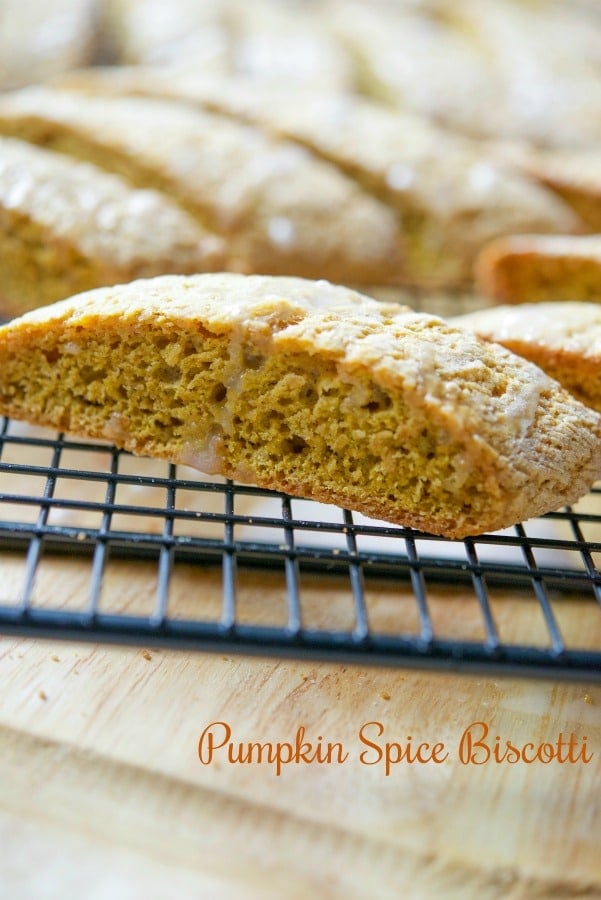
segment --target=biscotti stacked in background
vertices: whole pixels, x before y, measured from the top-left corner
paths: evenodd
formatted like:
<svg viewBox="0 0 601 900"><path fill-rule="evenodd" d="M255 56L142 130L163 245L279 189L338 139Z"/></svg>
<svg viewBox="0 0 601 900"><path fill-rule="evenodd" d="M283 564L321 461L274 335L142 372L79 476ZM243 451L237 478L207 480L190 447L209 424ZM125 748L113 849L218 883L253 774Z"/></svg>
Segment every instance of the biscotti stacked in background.
<svg viewBox="0 0 601 900"><path fill-rule="evenodd" d="M227 244L223 268L244 272L289 273L359 283L396 283L402 270L403 237L393 211L335 168L291 143L274 140L256 129L213 114L153 100L91 98L84 104L76 93L32 87L0 98L0 130L117 174L135 187L159 190ZM149 216L148 228L154 227Z"/></svg>
<svg viewBox="0 0 601 900"><path fill-rule="evenodd" d="M412 112L467 135L479 138L519 139L545 146L594 147L601 137L601 109L599 15L581 3L547 0L535 3L493 0L422 0L418 3L383 0L315 0L283 4L280 0L171 0L167 11L161 0L104 0L105 17L116 62L176 67L186 66L201 74L241 76L255 84L270 84L352 91L386 103L392 109Z"/></svg>
<svg viewBox="0 0 601 900"><path fill-rule="evenodd" d="M117 176L107 174L94 166L72 160L14 139L0 138L0 310L8 317L86 289L166 272L186 273L222 269L225 259L223 242L208 232L168 198L154 191L134 189Z"/></svg>
<svg viewBox="0 0 601 900"><path fill-rule="evenodd" d="M13 0L2 0L0 7L0 91L46 80L75 67L89 65L96 59L100 41L99 27L99 8L96 0Z"/></svg>
<svg viewBox="0 0 601 900"><path fill-rule="evenodd" d="M275 0L258 0L250 6L238 0L175 0L167 6L158 0L77 0L72 9L73 28L63 44L81 49L56 58L23 76L12 56L5 54L4 88L38 80L47 84L0 97L0 132L92 164L124 179L131 187L158 191L224 244L223 270L324 278L378 293L389 287L417 292L416 302L428 307L428 291L474 299L474 263L491 242L516 235L578 235L598 231L596 186L573 182L583 152L591 155L593 181L601 102L596 18L581 8L566 9L550 0L540 9L500 0L468 0L461 5L435 0L416 5L356 0L321 0L284 6ZM40 305L57 294L43 283L57 281L56 272L38 265ZM64 0L54 0L39 10L46 34L55 34L53 22ZM90 219L72 220L90 238ZM24 17L10 0L12 21L22 24ZM92 62L94 67L69 75L70 69ZM24 42L15 24L15 49ZM2 304L0 315L10 315L14 307ZM574 163L560 155L576 153ZM0 284L1 295L13 290Z"/></svg>
<svg viewBox="0 0 601 900"><path fill-rule="evenodd" d="M0 132L86 162L120 176L133 187L159 191L225 243L225 270L247 273L289 274L362 286L396 285L421 288L470 288L474 259L485 242L520 228L551 233L580 230L581 221L559 197L503 163L488 162L473 145L409 117L395 117L383 108L350 98L264 92L260 105L236 85L217 84L206 102L135 96L105 96L99 77L98 89L83 91L34 87L0 97ZM286 111L291 100L300 113ZM159 75L149 85L166 83Z"/></svg>
<svg viewBox="0 0 601 900"><path fill-rule="evenodd" d="M250 83L242 79L206 77L158 68L129 67L86 70L64 77L60 85L83 93L85 103L97 104L100 97L154 97L258 126L277 139L292 140L357 182L360 187L389 206L398 218L403 238L404 257L396 279L399 284L421 288L470 287L474 260L481 247L493 238L518 231L568 232L582 229L581 220L560 197L486 148L435 126L425 119L347 94Z"/></svg>
<svg viewBox="0 0 601 900"><path fill-rule="evenodd" d="M498 157L509 161L526 175L552 191L566 202L577 214L588 231L601 232L601 161L597 148L573 150L534 149L528 145L504 144L491 147L492 152ZM70 72L65 78L73 77Z"/></svg>
<svg viewBox="0 0 601 900"><path fill-rule="evenodd" d="M279 0L253 0L252 4L241 0L173 0L166 15L164 0L104 0L104 17L106 38L113 49L113 55L119 62L172 67L191 66L199 73L214 75L239 75L260 83L312 86L319 89L354 90L358 82L357 66L352 54L334 32L328 13L328 3L319 1L284 3Z"/></svg>
<svg viewBox="0 0 601 900"><path fill-rule="evenodd" d="M391 107L415 112L456 131L476 138L525 140L539 146L594 148L601 138L600 19L574 4L545 0L537 4L502 0L426 0L418 3L367 2L363 0L335 0L331 2L333 30L357 61L363 93L383 100Z"/></svg>
<svg viewBox="0 0 601 900"><path fill-rule="evenodd" d="M168 276L90 292L29 314L0 329L0 413L89 437L106 439L135 453L163 458L259 485L355 509L370 515L455 538L497 529L576 500L601 474L601 416L580 404L539 369L497 345L487 343L432 316L381 303L324 282L232 275L204 275L188 277Z"/></svg>

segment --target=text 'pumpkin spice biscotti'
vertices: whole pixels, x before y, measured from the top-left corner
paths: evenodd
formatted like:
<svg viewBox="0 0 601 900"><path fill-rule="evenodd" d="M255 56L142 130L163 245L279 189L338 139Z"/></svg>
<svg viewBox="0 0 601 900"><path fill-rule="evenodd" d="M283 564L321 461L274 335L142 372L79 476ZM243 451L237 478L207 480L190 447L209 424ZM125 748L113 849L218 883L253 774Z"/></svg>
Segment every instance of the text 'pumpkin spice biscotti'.
<svg viewBox="0 0 601 900"><path fill-rule="evenodd" d="M558 381L581 402L601 412L601 305L597 303L555 301L494 307L451 319L450 324L471 330L483 338L503 345L515 353L533 362Z"/></svg>
<svg viewBox="0 0 601 900"><path fill-rule="evenodd" d="M91 166L14 139L0 137L0 317L6 318L91 288L163 273L190 273L223 268L223 240L208 232L168 198L154 191L133 189L122 179Z"/></svg>
<svg viewBox="0 0 601 900"><path fill-rule="evenodd" d="M216 274L185 277L168 276L90 292L27 314L0 329L0 410L2 414L86 436L108 439L134 453L162 458L265 487L348 507L372 516L452 537L495 530L578 499L601 474L601 416L580 404L533 364L433 317L393 304L386 305L332 284L298 279Z"/></svg>
<svg viewBox="0 0 601 900"><path fill-rule="evenodd" d="M227 269L235 271L324 277L349 283L398 283L402 262L402 236L394 213L331 165L290 142L273 139L254 128L213 113L146 98L82 98L75 93L39 87L0 96L0 131L68 154L118 174L137 187L162 190L208 228L227 239L228 254Z"/></svg>

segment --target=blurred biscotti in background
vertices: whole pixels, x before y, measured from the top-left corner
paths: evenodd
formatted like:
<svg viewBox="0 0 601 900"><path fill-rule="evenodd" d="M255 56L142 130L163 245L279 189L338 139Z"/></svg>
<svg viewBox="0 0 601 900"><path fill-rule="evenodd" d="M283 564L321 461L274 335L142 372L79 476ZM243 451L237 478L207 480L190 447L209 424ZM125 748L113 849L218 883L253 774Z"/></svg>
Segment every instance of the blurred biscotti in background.
<svg viewBox="0 0 601 900"><path fill-rule="evenodd" d="M45 80L75 67L88 65L97 59L100 39L99 18L99 7L95 0L0 0L0 90L10 89Z"/></svg>
<svg viewBox="0 0 601 900"><path fill-rule="evenodd" d="M584 5L551 0L528 3L521 0L387 0L254 0L173 0L168 5L156 0L106 0L103 6L117 61L139 64L191 65L198 71L215 74L241 75L252 80L351 90L385 102L393 108L413 111L471 136L517 138L552 146L588 146L601 138L601 105L599 17Z"/></svg>
<svg viewBox="0 0 601 900"><path fill-rule="evenodd" d="M538 183L551 190L560 197L577 213L587 231L601 232L601 156L597 148L565 150L535 148L523 142L498 142L490 147L495 157L510 162L528 177L535 179Z"/></svg>
<svg viewBox="0 0 601 900"><path fill-rule="evenodd" d="M500 303L515 303L572 300L601 302L601 233L587 236L560 236L523 235L498 239L486 247L480 254L476 268L476 283L481 295Z"/></svg>
<svg viewBox="0 0 601 900"><path fill-rule="evenodd" d="M356 63L351 52L332 27L329 2L264 0L180 0L167 4L162 0L105 0L102 6L105 40L111 46L113 59L122 64L180 66L190 66L203 74L238 75L258 81L353 91L357 85Z"/></svg>
<svg viewBox="0 0 601 900"><path fill-rule="evenodd" d="M425 0L421 3L352 1L332 3L337 33L357 60L363 92L379 97L395 108L409 109L472 137L524 139L537 145L582 147L595 145L601 136L601 101L599 17L576 4L550 0L530 3L516 0Z"/></svg>
<svg viewBox="0 0 601 900"><path fill-rule="evenodd" d="M0 138L0 308L8 317L79 291L163 272L194 272L221 269L224 264L224 244L164 195L151 190L135 190L118 176L108 174L95 167L11 138Z"/></svg>
<svg viewBox="0 0 601 900"><path fill-rule="evenodd" d="M328 170L330 181L352 180L355 192L364 192L394 216L402 254L395 254L381 241L382 255L372 252L371 271L361 271L360 254L347 235L348 247L336 250L341 266L335 278L348 282L452 288L470 286L474 260L481 247L491 239L520 230L555 233L581 230L580 219L561 198L504 160L497 160L487 148L442 129L417 116L397 112L357 96L311 89L249 84L241 79L206 77L155 68L130 67L81 71L65 78L59 91L24 91L0 101L0 130L62 149L66 144L60 132L78 130L78 156L92 151L81 149L84 128L86 144L111 141L111 131L120 121L122 134L137 112L135 138L128 139L137 161L129 164L140 168L149 152L173 158L176 152L191 160L194 152L182 146L182 141L195 142L197 163L193 173L190 165L178 190L180 198L204 187L209 170L213 179L216 167L221 162L222 191L232 192L232 185L246 173L255 187L253 214L257 215L270 176L274 182L281 181L281 166L270 161L269 147L293 145L302 148L306 168ZM301 180L301 194L287 210L272 214L299 217L303 203L332 204L299 168L285 173L290 189L295 177ZM336 234L352 222L339 201L328 209L329 228ZM365 249L370 248L367 210L357 216L356 232ZM237 160L215 142L231 133ZM245 160L242 154L241 141L248 133L255 136ZM168 137L158 138L159 122L172 122ZM277 248L270 248L265 263L275 271ZM333 277L317 253L312 257L325 277ZM258 186L252 162L266 172ZM65 88L85 93L85 99L70 95ZM309 274L306 263L303 272L297 260L295 272ZM148 123L143 127L142 110Z"/></svg>
<svg viewBox="0 0 601 900"><path fill-rule="evenodd" d="M266 272L362 283L396 283L402 268L402 234L393 211L335 168L289 142L275 140L265 133L225 117L158 100L143 98L82 98L75 93L37 86L0 97L0 132L27 140L117 173L139 188L148 187L163 191L206 226L227 239L228 267L240 272Z"/></svg>
<svg viewBox="0 0 601 900"><path fill-rule="evenodd" d="M499 0L339 0L252 0L107 0L1 0L1 86L6 88L43 80L63 70L108 58L114 64L189 66L199 73L242 76L255 81L355 92L386 102L391 108L412 111L470 136L523 139L539 145L571 147L594 146L601 136L601 55L599 33L601 16L594 2Z"/></svg>
<svg viewBox="0 0 601 900"><path fill-rule="evenodd" d="M601 132L601 17L591 4L512 0L304 0L243 2L239 0L40 0L18 7L14 0L0 0L1 35L0 79L0 135L43 148L49 168L86 163L105 175L121 179L122 190L155 191L154 198L202 236L197 272L209 269L327 279L376 293L392 288L413 293L426 308L431 291L481 302L475 291L492 292L486 278L487 264L507 240L530 234L575 240L601 231L601 192L597 151ZM0 316L12 315L16 293L21 292L20 310L77 289L67 254L53 255L51 271L38 263L4 263L13 246L0 237ZM139 214L126 243L137 260L146 259L144 273L191 271L180 253L166 253L171 228L165 228L165 246L152 250ZM91 243L97 224L71 189L68 227ZM126 276L129 266L101 264L94 253L95 281ZM157 232L156 218L148 212L146 231Z"/></svg>

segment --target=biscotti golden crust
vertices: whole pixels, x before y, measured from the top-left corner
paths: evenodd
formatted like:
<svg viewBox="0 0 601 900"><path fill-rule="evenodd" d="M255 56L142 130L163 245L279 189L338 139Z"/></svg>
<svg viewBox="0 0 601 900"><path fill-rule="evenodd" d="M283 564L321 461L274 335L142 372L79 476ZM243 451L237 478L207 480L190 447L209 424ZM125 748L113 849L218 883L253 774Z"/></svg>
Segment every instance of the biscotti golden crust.
<svg viewBox="0 0 601 900"><path fill-rule="evenodd" d="M482 296L489 297L499 303L512 303L573 300L601 302L601 235L576 236L519 235L514 237L498 239L483 249L477 260L475 271L477 289Z"/></svg>
<svg viewBox="0 0 601 900"><path fill-rule="evenodd" d="M593 303L560 301L551 303L522 304L518 306L500 306L449 319L451 324L468 329L483 338L503 345L513 352L533 362L558 381L581 402L601 412L601 306Z"/></svg>
<svg viewBox="0 0 601 900"><path fill-rule="evenodd" d="M162 273L191 273L222 268L224 259L222 240L206 231L187 214L167 198L154 191L133 189L120 178L88 165L14 139L0 137L0 317L11 317L32 308L58 300L80 291Z"/></svg>
<svg viewBox="0 0 601 900"><path fill-rule="evenodd" d="M87 436L108 439L135 453L163 458L267 487L356 509L368 515L454 537L497 529L578 499L601 474L601 417L578 403L536 367L503 349L446 324L440 319L391 304L382 304L330 283L232 274L161 278L90 292L22 317L0 330L0 413Z"/></svg>
<svg viewBox="0 0 601 900"><path fill-rule="evenodd" d="M208 112L144 98L87 98L85 103L73 92L33 88L0 97L0 133L8 133L59 150L119 174L136 187L152 187L168 194L207 227L224 236L228 246L227 268L235 271L327 277L347 283L397 283L402 274L403 242L395 214L332 166L293 144L272 139L257 129Z"/></svg>
<svg viewBox="0 0 601 900"><path fill-rule="evenodd" d="M158 68L116 67L71 73L61 80L61 85L84 92L88 96L153 96L185 103L259 126L274 136L295 141L337 167L393 209L399 217L405 241L403 283L414 286L455 288L472 283L474 261L478 251L493 238L518 232L567 233L581 229L580 220L559 198L476 142L471 142L438 128L425 119L347 94L251 84L241 79L211 78Z"/></svg>

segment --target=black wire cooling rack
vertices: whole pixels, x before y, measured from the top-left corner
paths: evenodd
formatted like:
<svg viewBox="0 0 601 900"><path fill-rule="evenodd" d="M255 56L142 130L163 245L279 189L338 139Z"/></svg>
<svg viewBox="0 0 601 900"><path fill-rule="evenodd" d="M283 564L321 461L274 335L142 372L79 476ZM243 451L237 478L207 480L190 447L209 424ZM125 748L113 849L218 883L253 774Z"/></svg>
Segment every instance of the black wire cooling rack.
<svg viewBox="0 0 601 900"><path fill-rule="evenodd" d="M503 532L462 541L450 541L370 520L350 512L218 479L208 481L189 469L133 457L106 444L79 441L0 418L0 631L6 634L341 661L601 681L601 575L596 567L601 549L601 490L595 490L579 504Z"/></svg>

